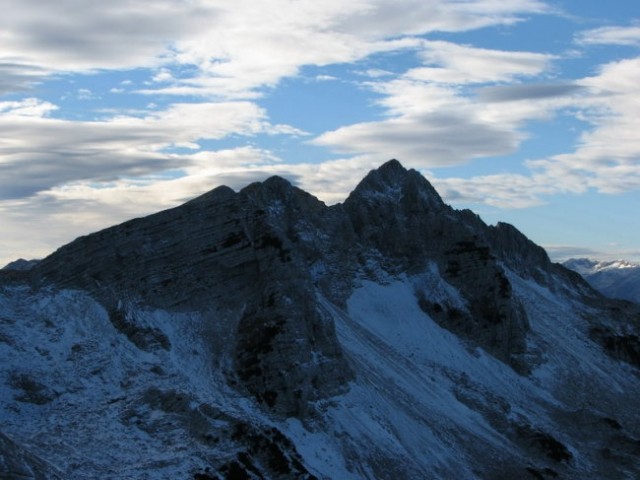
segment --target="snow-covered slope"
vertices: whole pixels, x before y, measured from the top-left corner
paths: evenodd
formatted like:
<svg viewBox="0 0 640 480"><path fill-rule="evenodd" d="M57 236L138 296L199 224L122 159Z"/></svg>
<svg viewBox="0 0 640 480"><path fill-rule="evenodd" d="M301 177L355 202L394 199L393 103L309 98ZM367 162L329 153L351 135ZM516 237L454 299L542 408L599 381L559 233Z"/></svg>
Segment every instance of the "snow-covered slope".
<svg viewBox="0 0 640 480"><path fill-rule="evenodd" d="M0 478L127 479L463 479L592 478L635 479L640 475L640 449L638 308L600 297L572 273L550 263L544 253L510 226L488 227L472 214L449 209L411 172L389 163L371 174L347 205L329 209L277 180L258 185L239 195L220 191L188 208L143 219L77 241L26 271L0 271ZM184 275L163 291L162 286L177 269ZM235 214L250 241L235 234ZM258 225L254 224L250 201L258 201ZM91 251L92 261L77 257ZM212 258L191 257L201 251ZM197 243L207 236L212 245ZM411 227L417 236L405 237Z"/></svg>
<svg viewBox="0 0 640 480"><path fill-rule="evenodd" d="M630 262L622 260L612 261L597 261L584 258L578 259L570 259L564 262L563 265L579 273L596 289L608 297L615 298L624 299L638 303L640 303L640 264Z"/></svg>
<svg viewBox="0 0 640 480"><path fill-rule="evenodd" d="M207 340L216 331L202 315L148 310L137 311L138 321L164 332L171 347L142 351L112 325L105 310L82 292L67 291L29 291L25 288L5 288L1 295L0 352L5 385L0 399L2 432L64 473L61 478L163 479L192 478L215 471L234 479L231 466L244 460L272 478L302 478L308 472L318 478L360 479L431 478L524 478L556 472L563 478L633 478L638 474L637 371L602 354L601 348L590 340L581 309L528 281L516 279L516 287L532 317L531 342L537 365L529 376L522 376L498 360L437 325L417 304L415 291L426 279L401 275L382 284L363 279L342 309L321 296L318 303L325 314L335 321L338 337L355 376L347 393L314 403L314 413L302 419L273 417L255 401L230 387L223 376L226 367Z"/></svg>

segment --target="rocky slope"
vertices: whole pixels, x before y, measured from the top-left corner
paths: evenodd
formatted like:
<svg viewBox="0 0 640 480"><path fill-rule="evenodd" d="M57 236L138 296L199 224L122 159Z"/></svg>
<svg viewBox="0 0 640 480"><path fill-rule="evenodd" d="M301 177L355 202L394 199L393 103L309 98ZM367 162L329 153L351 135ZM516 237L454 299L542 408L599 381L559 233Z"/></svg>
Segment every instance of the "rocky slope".
<svg viewBox="0 0 640 480"><path fill-rule="evenodd" d="M640 424L635 403L640 390L639 307L603 298L575 273L550 262L545 252L508 224L488 226L472 212L451 209L421 174L392 161L371 172L342 204L329 207L278 176L235 192L223 186L176 208L82 237L28 268L0 272L0 383L0 460L22 451L22 463L0 462L0 472L13 478L31 468L31 478L182 478L186 479L285 478L395 479L400 478L635 478L640 472Z"/></svg>
<svg viewBox="0 0 640 480"><path fill-rule="evenodd" d="M589 282L592 287L609 297L628 300L633 302L640 303L640 264L618 260L619 261L599 261L582 258L580 259L570 259L562 263L564 266L579 273Z"/></svg>

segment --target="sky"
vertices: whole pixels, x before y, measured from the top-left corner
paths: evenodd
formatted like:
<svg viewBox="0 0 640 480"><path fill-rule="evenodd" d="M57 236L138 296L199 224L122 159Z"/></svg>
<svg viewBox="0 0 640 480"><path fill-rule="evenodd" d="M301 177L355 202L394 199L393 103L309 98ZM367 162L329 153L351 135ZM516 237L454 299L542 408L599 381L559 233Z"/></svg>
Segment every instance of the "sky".
<svg viewBox="0 0 640 480"><path fill-rule="evenodd" d="M367 172L392 158L423 173L451 206L472 209L491 225L501 220L513 224L558 261L570 257L640 260L640 2L625 0L279 0L109 0L0 0L0 266L18 258L40 258L75 238L129 219L172 207L223 184L236 189L278 174L329 204L341 203Z"/></svg>

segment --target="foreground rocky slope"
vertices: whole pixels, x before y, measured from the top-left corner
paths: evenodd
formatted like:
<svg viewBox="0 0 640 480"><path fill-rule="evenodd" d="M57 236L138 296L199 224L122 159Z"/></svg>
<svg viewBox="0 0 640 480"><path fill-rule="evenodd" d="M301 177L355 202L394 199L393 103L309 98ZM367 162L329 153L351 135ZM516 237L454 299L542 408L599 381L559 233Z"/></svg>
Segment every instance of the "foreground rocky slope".
<svg viewBox="0 0 640 480"><path fill-rule="evenodd" d="M179 207L79 238L28 269L2 271L0 278L0 350L3 388L0 398L1 459L11 458L13 449L25 452L20 468L32 470L32 478L230 478L588 478L635 478L640 472L640 424L635 404L640 391L638 331L640 312L633 304L604 299L576 274L550 262L545 252L510 225L487 226L473 212L452 210L420 174L391 161L369 174L343 204L328 207L278 176L236 192L223 186ZM0 472L19 471L14 463L3 461Z"/></svg>

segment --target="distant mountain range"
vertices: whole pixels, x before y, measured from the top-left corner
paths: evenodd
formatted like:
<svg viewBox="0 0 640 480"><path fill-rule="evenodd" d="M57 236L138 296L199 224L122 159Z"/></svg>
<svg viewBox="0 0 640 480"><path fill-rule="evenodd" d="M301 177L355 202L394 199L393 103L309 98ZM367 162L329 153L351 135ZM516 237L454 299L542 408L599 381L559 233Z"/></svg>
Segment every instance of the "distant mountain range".
<svg viewBox="0 0 640 480"><path fill-rule="evenodd" d="M63 480L281 480L432 480L640 479L640 306L602 296L578 274L550 261L545 251L509 224L486 225L473 211L450 208L422 175L391 160L367 175L343 204L329 206L277 176L237 191L221 186L183 205L81 237L38 262L18 262L0 271L0 479Z"/></svg>
<svg viewBox="0 0 640 480"><path fill-rule="evenodd" d="M640 303L640 264L628 262L623 260L609 261L600 261L583 258L573 258L563 262L563 265L568 268L577 272L585 278L591 286L605 295L612 298L624 299L638 303Z"/></svg>

